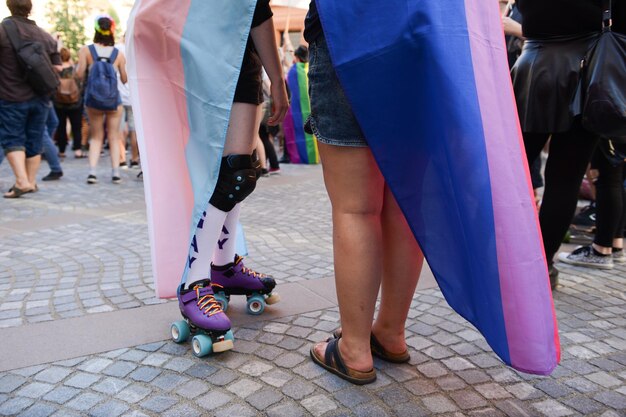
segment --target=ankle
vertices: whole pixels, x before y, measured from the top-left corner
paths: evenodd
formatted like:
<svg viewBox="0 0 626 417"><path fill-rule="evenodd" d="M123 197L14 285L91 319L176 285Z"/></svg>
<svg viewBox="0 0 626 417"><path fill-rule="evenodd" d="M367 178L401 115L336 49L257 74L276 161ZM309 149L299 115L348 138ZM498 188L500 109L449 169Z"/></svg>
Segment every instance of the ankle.
<svg viewBox="0 0 626 417"><path fill-rule="evenodd" d="M599 256L603 256L610 255L612 251L612 248L599 245L595 243L592 244L592 250L593 248L595 254Z"/></svg>
<svg viewBox="0 0 626 417"><path fill-rule="evenodd" d="M373 368L373 360L370 348L369 339L366 343L362 343L351 341L342 337L339 341L338 348L344 362L349 368L360 371L367 372Z"/></svg>

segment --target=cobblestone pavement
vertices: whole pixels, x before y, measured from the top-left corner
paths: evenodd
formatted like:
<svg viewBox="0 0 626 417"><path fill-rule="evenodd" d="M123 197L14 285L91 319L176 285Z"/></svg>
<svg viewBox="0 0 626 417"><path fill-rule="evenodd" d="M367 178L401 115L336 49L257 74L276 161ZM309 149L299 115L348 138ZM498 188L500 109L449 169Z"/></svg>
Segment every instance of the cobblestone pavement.
<svg viewBox="0 0 626 417"><path fill-rule="evenodd" d="M45 416L263 416L550 416L626 416L626 264L608 272L561 265L561 285L554 294L562 345L562 363L550 377L529 376L504 367L475 330L449 308L436 288L416 292L406 329L412 359L409 364L393 365L375 361L379 380L368 386L358 388L322 370L308 359L311 343L324 339L339 325L336 307L268 321L263 318L235 329L235 350L201 359L192 356L189 344L178 345L168 339L165 327L162 342L129 347L109 352L0 373L0 415ZM9 328L39 321L48 321L109 311L137 308L164 301L154 299L141 184L133 179L136 172L124 172L126 182L119 186L103 183L96 186L84 185L85 161L67 160L65 164L66 177L54 184L40 183L41 191L17 201L1 201L0 215L0 326ZM251 254L249 265L278 274L282 281L312 280L332 275L329 205L325 196L319 167L285 166L281 175L261 180L259 189L248 201L242 215ZM0 188L11 187L7 165L0 166Z"/></svg>

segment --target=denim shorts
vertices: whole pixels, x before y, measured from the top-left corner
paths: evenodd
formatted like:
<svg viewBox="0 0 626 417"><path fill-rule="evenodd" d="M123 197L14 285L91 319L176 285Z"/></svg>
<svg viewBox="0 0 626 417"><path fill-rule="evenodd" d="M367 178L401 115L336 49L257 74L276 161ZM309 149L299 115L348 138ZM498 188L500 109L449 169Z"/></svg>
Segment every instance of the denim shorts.
<svg viewBox="0 0 626 417"><path fill-rule="evenodd" d="M48 115L52 108L52 104L50 100L46 98L34 98L25 102L12 102L0 100L0 142L5 154L15 151L24 151L27 158L33 157L42 153L43 149L43 137Z"/></svg>
<svg viewBox="0 0 626 417"><path fill-rule="evenodd" d="M344 93L332 64L325 37L320 35L315 41L311 43L309 52L310 56L309 71L309 92L311 103L311 113L305 125L305 130L311 130L319 142L330 145L352 147L368 147L363 134L349 103Z"/></svg>

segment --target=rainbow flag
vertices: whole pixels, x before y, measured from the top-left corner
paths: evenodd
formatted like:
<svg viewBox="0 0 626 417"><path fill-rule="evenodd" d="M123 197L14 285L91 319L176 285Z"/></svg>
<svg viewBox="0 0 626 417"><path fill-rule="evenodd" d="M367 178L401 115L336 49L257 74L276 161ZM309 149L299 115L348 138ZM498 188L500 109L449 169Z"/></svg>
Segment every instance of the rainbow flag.
<svg viewBox="0 0 626 417"><path fill-rule="evenodd" d="M430 1L408 0L316 0L337 75L381 170L404 212L446 299L453 309L475 326L502 360L517 370L538 374L549 374L560 360L560 348L548 274L508 69L497 0L444 0Z"/></svg>
<svg viewBox="0 0 626 417"><path fill-rule="evenodd" d="M185 265L192 235L215 187L236 85L257 0L176 0L136 0L130 17L126 39L127 44L129 80L142 161L153 269L157 297L174 297L181 278L186 279ZM246 253L241 231L238 235L238 253Z"/></svg>
<svg viewBox="0 0 626 417"><path fill-rule="evenodd" d="M315 164L319 163L319 153L315 136L305 132L303 126L310 114L310 102L308 92L308 63L296 63L290 69L287 75L287 82L291 95L291 104L283 124L283 128L285 137L285 149L292 163Z"/></svg>

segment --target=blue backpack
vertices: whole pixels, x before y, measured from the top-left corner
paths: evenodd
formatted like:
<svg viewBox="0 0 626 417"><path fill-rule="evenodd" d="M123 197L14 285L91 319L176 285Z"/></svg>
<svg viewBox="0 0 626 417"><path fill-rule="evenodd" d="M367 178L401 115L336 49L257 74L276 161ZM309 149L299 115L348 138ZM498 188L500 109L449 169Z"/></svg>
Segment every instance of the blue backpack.
<svg viewBox="0 0 626 417"><path fill-rule="evenodd" d="M118 55L118 49L114 48L110 57L106 58L98 56L94 45L89 45L90 52L93 59L93 63L89 71L85 96L85 106L99 110L108 111L116 110L121 101L118 89L117 78L117 74L113 65Z"/></svg>

